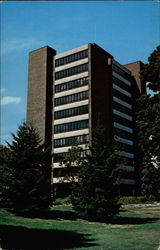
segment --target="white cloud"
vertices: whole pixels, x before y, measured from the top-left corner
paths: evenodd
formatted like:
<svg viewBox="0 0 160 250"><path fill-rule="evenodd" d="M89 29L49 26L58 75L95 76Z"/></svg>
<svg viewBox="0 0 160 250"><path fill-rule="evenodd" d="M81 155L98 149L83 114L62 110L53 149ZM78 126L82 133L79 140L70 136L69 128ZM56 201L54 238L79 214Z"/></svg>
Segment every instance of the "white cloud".
<svg viewBox="0 0 160 250"><path fill-rule="evenodd" d="M4 54L9 53L13 51L22 51L27 49L27 50L31 48L32 49L43 46L44 46L47 44L43 41L41 41L35 40L31 38L16 38L18 39L7 41L5 41L1 43L1 53Z"/></svg>
<svg viewBox="0 0 160 250"><path fill-rule="evenodd" d="M2 97L1 101L0 99L1 105L15 104L19 104L21 102L21 98L19 97L17 97L5 96L6 97Z"/></svg>

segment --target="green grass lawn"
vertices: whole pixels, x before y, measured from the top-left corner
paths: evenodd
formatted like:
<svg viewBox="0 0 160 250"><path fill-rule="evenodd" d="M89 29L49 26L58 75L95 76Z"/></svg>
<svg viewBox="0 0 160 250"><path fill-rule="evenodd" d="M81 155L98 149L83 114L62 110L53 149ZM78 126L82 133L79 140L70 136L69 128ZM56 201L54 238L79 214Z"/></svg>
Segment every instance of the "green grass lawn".
<svg viewBox="0 0 160 250"><path fill-rule="evenodd" d="M34 249L32 250L41 249L45 250L48 249L86 249L123 250L156 250L158 247L160 239L160 207L137 208L131 209L122 209L119 215L113 220L106 223L89 222L78 218L70 206L58 206L53 208L48 218L26 218L14 215L1 208L0 210L1 240L1 247L5 249Z"/></svg>

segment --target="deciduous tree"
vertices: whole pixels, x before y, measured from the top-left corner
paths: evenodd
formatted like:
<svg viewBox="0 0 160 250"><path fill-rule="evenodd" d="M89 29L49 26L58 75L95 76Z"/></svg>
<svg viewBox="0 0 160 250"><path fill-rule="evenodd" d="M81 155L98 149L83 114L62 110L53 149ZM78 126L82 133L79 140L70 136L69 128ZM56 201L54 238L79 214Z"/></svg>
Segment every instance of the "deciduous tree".
<svg viewBox="0 0 160 250"><path fill-rule="evenodd" d="M154 91L160 91L160 44L151 54L148 58L148 63L144 65L143 69L140 71L140 75L143 82L147 84L150 89Z"/></svg>
<svg viewBox="0 0 160 250"><path fill-rule="evenodd" d="M148 197L152 195L159 199L160 199L160 94L153 95L155 96L147 95L143 95L138 99L137 104L138 108L136 121L138 130L138 142L141 174L142 190L142 194Z"/></svg>

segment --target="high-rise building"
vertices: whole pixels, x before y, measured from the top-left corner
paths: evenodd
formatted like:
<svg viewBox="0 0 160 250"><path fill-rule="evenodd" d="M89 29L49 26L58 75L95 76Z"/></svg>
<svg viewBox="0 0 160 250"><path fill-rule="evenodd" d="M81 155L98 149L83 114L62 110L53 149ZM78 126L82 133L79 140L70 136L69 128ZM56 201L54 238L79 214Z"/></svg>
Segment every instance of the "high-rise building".
<svg viewBox="0 0 160 250"><path fill-rule="evenodd" d="M107 52L94 43L71 50L56 55L56 51L48 46L30 52L29 59L28 94L27 117L27 122L34 124L38 131L42 140L52 146L52 151L54 154L54 160L52 168L52 182L57 186L57 190L65 194L66 190L65 186L67 183L61 181L63 177L63 167L59 162L71 146L77 142L84 150L88 150L86 145L91 145L93 132L94 128L100 125L104 127L106 131L106 142L109 143L116 139L122 147L121 155L126 159L127 164L117 166L125 170L125 174L121 181L121 194L132 194L136 189L137 184L136 149L135 118L135 100L140 94L145 92L144 86L142 86L139 76L139 71L143 65L140 61L123 66L117 62L112 55Z"/></svg>

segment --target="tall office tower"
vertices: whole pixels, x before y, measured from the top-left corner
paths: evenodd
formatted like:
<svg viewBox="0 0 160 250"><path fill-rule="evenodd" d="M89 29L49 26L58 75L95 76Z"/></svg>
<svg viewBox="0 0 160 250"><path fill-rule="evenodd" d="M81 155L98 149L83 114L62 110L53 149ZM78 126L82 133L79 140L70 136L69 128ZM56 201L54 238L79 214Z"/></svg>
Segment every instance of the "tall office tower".
<svg viewBox="0 0 160 250"><path fill-rule="evenodd" d="M142 85L138 74L143 64L139 62L129 64L124 67L115 60L113 56L94 43L61 53L56 55L56 51L47 46L31 52L29 58L28 96L27 117L27 122L33 124L38 130L43 142L45 141L52 146L52 151L54 154L54 161L52 165L52 182L57 188L57 192L66 195L68 182L63 181L63 173L64 167L59 164L60 160L65 156L71 146L77 143L85 150L87 150L87 145L92 145L92 138L94 129L100 125L106 129L106 142L110 143L115 140L118 141L122 149L121 154L126 160L126 164L117 166L125 170L125 174L121 180L121 194L133 194L137 187L136 149L134 116L135 110L135 100L139 95L145 91Z"/></svg>

